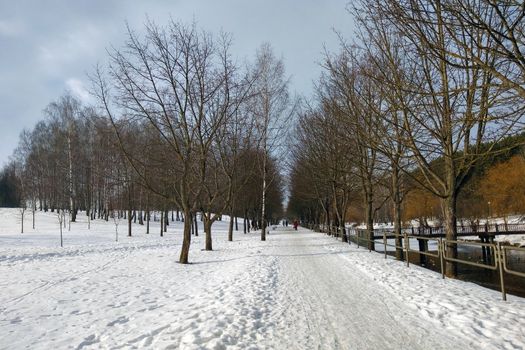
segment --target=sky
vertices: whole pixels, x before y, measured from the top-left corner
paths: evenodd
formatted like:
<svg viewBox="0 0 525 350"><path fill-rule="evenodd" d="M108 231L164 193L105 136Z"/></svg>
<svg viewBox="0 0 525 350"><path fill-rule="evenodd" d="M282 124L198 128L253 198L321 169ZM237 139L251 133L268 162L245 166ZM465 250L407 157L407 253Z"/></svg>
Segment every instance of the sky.
<svg viewBox="0 0 525 350"><path fill-rule="evenodd" d="M349 38L353 30L351 17L346 10L347 0L155 0L148 1L102 0L48 0L44 1L0 0L0 166L5 165L18 143L19 135L23 129L32 129L36 122L43 119L45 107L68 91L87 104L94 102L89 93L89 80L87 76L97 64L107 64L107 49L113 46L117 48L122 47L125 37L127 22L133 30L140 33L147 16L160 25L165 25L171 17L174 21L188 23L195 21L200 28L216 33L222 30L233 35L232 53L241 60L252 60L256 50L263 42L270 42L277 56L283 57L287 72L291 79L290 89L307 97L313 93L313 83L318 77L321 71L319 64L325 48L331 51L338 50L339 42L335 30Z"/></svg>

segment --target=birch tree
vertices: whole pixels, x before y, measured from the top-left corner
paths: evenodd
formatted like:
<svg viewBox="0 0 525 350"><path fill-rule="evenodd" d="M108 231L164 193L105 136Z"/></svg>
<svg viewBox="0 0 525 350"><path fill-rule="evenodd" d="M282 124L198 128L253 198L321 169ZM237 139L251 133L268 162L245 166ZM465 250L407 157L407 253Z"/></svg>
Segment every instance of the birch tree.
<svg viewBox="0 0 525 350"><path fill-rule="evenodd" d="M261 46L257 52L255 66L254 68L256 73L257 79L255 86L256 95L253 101L252 110L255 117L260 140L261 157L260 162L262 176L261 207L261 240L265 242L266 238L267 217L266 213L267 197L268 190L274 179L268 169L269 157L273 155L277 157L284 157L284 154L278 152L282 151L283 141L286 137L286 127L294 108L288 89L289 80L286 78L283 60L276 58L270 45L267 43Z"/></svg>

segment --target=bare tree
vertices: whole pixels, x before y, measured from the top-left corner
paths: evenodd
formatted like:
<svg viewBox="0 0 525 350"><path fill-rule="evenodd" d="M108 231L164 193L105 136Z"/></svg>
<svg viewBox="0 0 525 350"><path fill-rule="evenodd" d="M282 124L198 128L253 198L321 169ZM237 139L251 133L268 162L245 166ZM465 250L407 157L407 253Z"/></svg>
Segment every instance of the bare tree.
<svg viewBox="0 0 525 350"><path fill-rule="evenodd" d="M298 130L297 145L293 154L295 158L295 168L299 169L309 176L312 187L305 189L311 193L312 188L317 199L325 214L325 223L331 235L330 208L335 215L335 225L340 231L343 242L347 241L345 226L347 209L350 197L355 190L355 180L352 169L353 163L348 161L347 150L347 140L340 137L333 137L340 132L336 131L342 126L338 123L342 120L333 114L337 112L323 94L320 87L320 106L318 110L308 110L301 116Z"/></svg>
<svg viewBox="0 0 525 350"><path fill-rule="evenodd" d="M445 47L449 55L454 58L468 61L486 71L501 84L513 90L523 99L525 98L525 89L522 83L525 72L525 8L522 1L511 0L507 1L479 0L442 0L440 5L444 14L443 28L447 33L449 39L453 41L457 48ZM482 41L478 40L481 36L487 40Z"/></svg>
<svg viewBox="0 0 525 350"><path fill-rule="evenodd" d="M286 157L278 152L282 151L283 141L286 137L286 126L294 110L294 106L289 95L288 88L288 80L285 76L285 70L283 60L275 57L270 45L266 43L261 46L257 53L255 65L256 74L258 78L255 85L256 95L253 101L252 110L255 116L260 140L261 155L262 157L260 163L262 171L261 216L262 223L261 228L261 240L265 242L266 238L267 217L266 216L266 198L269 187L274 179L268 171L268 159L272 154L278 157Z"/></svg>
<svg viewBox="0 0 525 350"><path fill-rule="evenodd" d="M219 81L214 98L210 100L207 106L209 118L205 119L204 132L199 135L200 163L199 170L200 184L203 188L201 195L201 214L204 222L205 240L205 250L212 250L212 236L211 229L214 222L220 218L227 209L234 206L235 187L241 185L237 183L239 169L237 169L238 158L244 148L248 147L252 135L250 119L248 113L241 119L240 114L246 112L246 104L251 98L253 85L256 80L256 75L241 72L239 68L233 64L229 52L231 41L230 36L222 35L218 51L221 63L218 77ZM246 133L245 128L250 128Z"/></svg>
<svg viewBox="0 0 525 350"><path fill-rule="evenodd" d="M523 109L518 106L508 87L499 83L494 73L481 67L472 57L482 55L486 62L496 62L495 50L482 49L486 47L495 47L495 39L479 28L473 28L475 35L467 35L458 28L452 31L449 13L440 0L398 1L391 0L383 2L363 3L374 16L372 20L383 21L397 34L400 40L399 45L405 58L420 68L415 75L417 91L409 91L417 98L411 99L410 105L404 107L398 124L404 131L404 145L407 150L407 155L417 166L417 171L406 171L412 178L441 199L448 240L456 240L457 210L457 196L476 163L491 153L494 146L484 147L484 143L495 144L503 137L521 130L521 117ZM447 275L456 276L456 264L447 263ZM449 256L457 256L456 245L451 244L446 248ZM475 51L476 55L467 52L467 48ZM458 44L459 38L463 44Z"/></svg>
<svg viewBox="0 0 525 350"><path fill-rule="evenodd" d="M408 188L403 171L411 170L410 163L407 157L407 148L404 142L407 138L404 124L412 125L409 109L417 95L413 92L418 90L417 69L416 64L408 59L403 50L402 40L397 32L393 31L387 20L381 17L374 9L380 4L373 6L361 6L353 8L354 15L360 25L359 37L362 51L367 55L367 67L361 72L377 86L384 102L380 104L373 103L366 105L382 118L374 131L372 146L385 157L384 162L379 158L382 167L390 173L388 187L393 208L394 224L394 230L397 247L402 247L401 225L402 217L401 208ZM402 248L396 248L396 257L400 259L404 258ZM344 44L343 49L348 52L356 49Z"/></svg>
<svg viewBox="0 0 525 350"><path fill-rule="evenodd" d="M227 55L229 43L219 48L210 34L198 30L195 24L189 26L172 22L164 29L148 21L144 38L138 37L132 30L128 29L128 40L124 50L113 50L110 56L109 83L99 70L94 78L96 94L113 125L123 153L135 172L142 186L184 211L184 236L179 262L187 264L191 237L191 214L199 208L205 188L203 183L207 178L212 146L220 127L230 112L229 78L232 67ZM125 129L137 121L146 124L156 136L153 141L156 147L162 150L156 160L148 159L148 165L165 169L155 177L144 175L146 165L143 158L131 152L122 135Z"/></svg>
<svg viewBox="0 0 525 350"><path fill-rule="evenodd" d="M78 150L76 149L78 137L76 127L75 118L78 118L80 113L80 102L69 94L65 94L55 102L52 103L47 107L46 112L51 120L58 136L57 141L63 143L57 147L62 151L59 167L63 167L65 182L63 190L67 193L70 221L75 222L77 213L76 192L76 163L74 158Z"/></svg>
<svg viewBox="0 0 525 350"><path fill-rule="evenodd" d="M345 140L347 149L345 161L355 166L348 168L354 178L360 182L365 218L369 239L369 248L374 250L373 235L373 224L375 212L383 205L384 201L377 201L375 197L375 189L383 175L378 173L380 169L378 160L379 156L377 149L376 131L380 125L381 117L380 111L369 106L377 106L383 103L379 88L365 75L366 66L360 65L359 62L368 60L366 56L361 57L344 49L340 54L334 56L327 55L324 65L327 73L322 82L324 89L323 97L334 111L333 116L338 120L337 136Z"/></svg>

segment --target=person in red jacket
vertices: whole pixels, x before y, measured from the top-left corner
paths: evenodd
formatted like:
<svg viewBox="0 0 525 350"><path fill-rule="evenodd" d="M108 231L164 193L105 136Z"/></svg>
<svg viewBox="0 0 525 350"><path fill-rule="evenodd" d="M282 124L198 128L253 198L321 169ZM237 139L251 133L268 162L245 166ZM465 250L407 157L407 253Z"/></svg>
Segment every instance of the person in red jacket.
<svg viewBox="0 0 525 350"><path fill-rule="evenodd" d="M299 224L298 220L294 220L293 225L294 230L297 230L298 226L299 226Z"/></svg>

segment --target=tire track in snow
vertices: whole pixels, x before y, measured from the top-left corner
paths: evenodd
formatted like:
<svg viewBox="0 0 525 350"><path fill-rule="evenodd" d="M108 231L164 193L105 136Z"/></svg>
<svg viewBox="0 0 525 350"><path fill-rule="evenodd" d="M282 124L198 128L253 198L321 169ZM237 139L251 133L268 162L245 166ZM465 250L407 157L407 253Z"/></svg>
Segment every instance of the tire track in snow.
<svg viewBox="0 0 525 350"><path fill-rule="evenodd" d="M101 272L105 270L118 261L118 257L117 257L109 261L82 271L75 270L67 275L67 276L54 281L47 281L29 291L29 292L23 294L7 301L7 305L12 306L17 304L22 301L27 297L35 294L44 292L58 285L71 281L75 281L82 276L90 273L97 272Z"/></svg>
<svg viewBox="0 0 525 350"><path fill-rule="evenodd" d="M48 252L26 253L14 253L10 255L0 255L0 265L13 266L22 263L31 263L37 261L48 261L53 259L72 258L80 256L85 256L95 254L108 253L112 254L116 252L127 253L132 251L145 250L154 250L159 248L174 247L179 246L178 241L176 243L174 238L167 238L163 241L159 242L143 242L123 243L117 242L107 243L103 245L87 245L83 247L69 247L52 249L48 248L43 248Z"/></svg>

